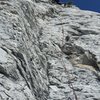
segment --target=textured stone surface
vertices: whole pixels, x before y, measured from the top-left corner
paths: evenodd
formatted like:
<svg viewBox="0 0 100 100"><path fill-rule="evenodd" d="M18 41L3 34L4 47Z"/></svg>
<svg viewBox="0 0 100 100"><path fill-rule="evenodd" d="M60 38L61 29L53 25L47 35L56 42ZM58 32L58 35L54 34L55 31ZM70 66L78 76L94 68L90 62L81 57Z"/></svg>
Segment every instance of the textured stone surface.
<svg viewBox="0 0 100 100"><path fill-rule="evenodd" d="M45 0L0 0L0 100L100 100L100 71L99 73L100 67L100 26L100 14L94 12L88 11L84 11L74 6L70 8L61 6L63 5L52 4L51 1Z"/></svg>

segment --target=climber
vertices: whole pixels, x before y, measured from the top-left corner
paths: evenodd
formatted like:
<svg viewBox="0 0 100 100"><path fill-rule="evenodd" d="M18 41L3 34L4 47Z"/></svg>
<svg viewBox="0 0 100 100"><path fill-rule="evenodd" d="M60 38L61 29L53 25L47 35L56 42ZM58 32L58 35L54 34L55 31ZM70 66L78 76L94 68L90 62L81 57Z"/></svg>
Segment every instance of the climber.
<svg viewBox="0 0 100 100"><path fill-rule="evenodd" d="M59 4L64 4L65 7L67 3L67 0L55 0L55 2L57 2Z"/></svg>
<svg viewBox="0 0 100 100"><path fill-rule="evenodd" d="M67 4L67 7L72 7L72 0L51 0L54 1L59 4L64 4L64 8Z"/></svg>
<svg viewBox="0 0 100 100"><path fill-rule="evenodd" d="M58 2L62 4L66 4L68 0L57 0Z"/></svg>

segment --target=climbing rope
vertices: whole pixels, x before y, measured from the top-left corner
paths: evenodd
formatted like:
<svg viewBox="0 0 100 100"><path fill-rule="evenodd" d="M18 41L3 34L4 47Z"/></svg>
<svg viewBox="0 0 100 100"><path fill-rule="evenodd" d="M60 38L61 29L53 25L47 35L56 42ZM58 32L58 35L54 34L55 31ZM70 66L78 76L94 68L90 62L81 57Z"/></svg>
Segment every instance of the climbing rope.
<svg viewBox="0 0 100 100"><path fill-rule="evenodd" d="M72 83L71 82L71 78L69 72L66 67L65 63L64 63L63 59L61 59L62 67L63 65L66 75L68 75L69 87L72 89L74 97L75 97L75 100L78 100L78 98L74 89L74 87ZM62 35L63 35L62 38L62 45L63 47L64 43L65 37L64 39L65 35L64 28L62 24ZM62 19L61 22L62 23ZM62 58L61 56L60 58ZM63 52L62 53L63 55Z"/></svg>
<svg viewBox="0 0 100 100"><path fill-rule="evenodd" d="M61 51L57 51L56 47L55 50L55 52L58 53L60 53L58 59L59 57L59 61L60 61L62 66L63 66L65 73L68 77L69 86L73 93L75 100L79 100L78 99L76 92L75 92L73 84L71 82L71 77L69 72L66 67L64 60L63 61L62 56L63 52ZM62 45L63 47L64 43L65 37L64 39L65 35L64 28L62 24ZM62 19L61 22L62 23Z"/></svg>
<svg viewBox="0 0 100 100"><path fill-rule="evenodd" d="M63 52L61 51L58 52L56 48L55 49L56 54L57 53L61 53L58 55L60 56L55 58L58 58L61 63L62 67L63 66L65 73L67 76L69 85L68 85L72 91L74 96L75 100L79 100L78 99L76 92L75 92L73 84L71 82L71 77L69 72L66 67L64 60L63 61L62 56Z"/></svg>

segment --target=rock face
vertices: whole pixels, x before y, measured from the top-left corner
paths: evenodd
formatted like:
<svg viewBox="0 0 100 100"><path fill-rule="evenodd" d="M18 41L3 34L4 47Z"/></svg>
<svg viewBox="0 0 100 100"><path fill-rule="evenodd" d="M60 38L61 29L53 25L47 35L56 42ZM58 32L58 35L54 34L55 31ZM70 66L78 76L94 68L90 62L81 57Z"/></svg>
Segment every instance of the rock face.
<svg viewBox="0 0 100 100"><path fill-rule="evenodd" d="M70 8L61 6L63 5L52 4L52 2L48 0L0 0L0 100L100 100L100 71L99 73L100 67L100 14L95 12L87 11L80 10L79 8L73 6Z"/></svg>

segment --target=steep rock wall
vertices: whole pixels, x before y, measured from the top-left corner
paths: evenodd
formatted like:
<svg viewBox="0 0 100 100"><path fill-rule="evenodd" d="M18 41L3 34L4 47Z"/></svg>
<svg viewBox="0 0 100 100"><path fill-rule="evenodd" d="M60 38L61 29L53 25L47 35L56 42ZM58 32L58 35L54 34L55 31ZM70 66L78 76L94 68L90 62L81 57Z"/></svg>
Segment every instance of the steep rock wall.
<svg viewBox="0 0 100 100"><path fill-rule="evenodd" d="M0 7L1 5L0 14L0 56L1 54L0 61L0 85L0 96L2 100L7 100L7 98L11 99L12 100L28 100L26 99L33 100L41 100L46 100L48 88L47 66L47 64L46 58L42 53L39 47L38 34L39 28L37 24L37 20L36 20L34 11L35 5L33 2L34 1L20 0L15 0L17 1L9 0L3 0L5 1L0 1Z"/></svg>
<svg viewBox="0 0 100 100"><path fill-rule="evenodd" d="M3 100L100 100L100 95L99 97L100 89L100 77L99 73L100 55L100 45L99 41L100 35L100 14L88 11L83 11L74 6L70 8L64 7L62 5L52 4L51 1L45 0L15 0L0 0L0 99Z"/></svg>

